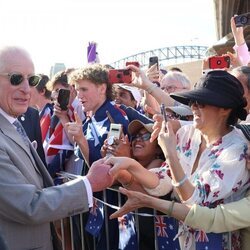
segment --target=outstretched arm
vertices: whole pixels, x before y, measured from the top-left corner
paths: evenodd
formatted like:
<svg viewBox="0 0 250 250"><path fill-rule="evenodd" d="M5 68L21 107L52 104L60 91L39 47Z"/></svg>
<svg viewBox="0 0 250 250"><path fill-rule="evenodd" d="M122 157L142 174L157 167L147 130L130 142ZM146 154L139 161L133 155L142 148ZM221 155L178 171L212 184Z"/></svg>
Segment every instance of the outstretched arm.
<svg viewBox="0 0 250 250"><path fill-rule="evenodd" d="M116 212L111 215L110 217L111 219L116 218L142 207L147 207L155 209L167 215L183 221L186 217L190 209L190 206L183 204L179 203L175 203L171 201L160 199L140 192L128 190L123 188L118 189L122 194L126 195L128 199L127 200L125 204Z"/></svg>
<svg viewBox="0 0 250 250"><path fill-rule="evenodd" d="M156 174L144 168L140 163L133 159L128 157L109 157L105 162L105 164L110 164L112 167L109 172L111 176L115 177L116 179L119 175L119 172L123 170L127 170L133 177L135 181L136 181L141 185L147 188L152 189L159 185L159 179L156 175Z"/></svg>

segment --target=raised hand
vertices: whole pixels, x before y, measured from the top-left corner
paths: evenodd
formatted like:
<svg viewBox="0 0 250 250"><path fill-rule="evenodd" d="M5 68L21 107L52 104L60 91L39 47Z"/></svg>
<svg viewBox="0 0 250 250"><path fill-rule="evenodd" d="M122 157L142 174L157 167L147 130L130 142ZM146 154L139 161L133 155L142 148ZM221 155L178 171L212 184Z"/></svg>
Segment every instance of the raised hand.
<svg viewBox="0 0 250 250"><path fill-rule="evenodd" d="M166 159L168 158L168 155L172 154L176 154L176 136L172 127L171 123L163 121L162 123L161 130L158 137L158 143L160 146L164 154Z"/></svg>
<svg viewBox="0 0 250 250"><path fill-rule="evenodd" d="M82 121L76 112L74 112L75 120L75 122L68 122L65 126L66 129L68 134L73 137L74 142L78 143L79 144L82 140L86 141L85 137L82 130Z"/></svg>

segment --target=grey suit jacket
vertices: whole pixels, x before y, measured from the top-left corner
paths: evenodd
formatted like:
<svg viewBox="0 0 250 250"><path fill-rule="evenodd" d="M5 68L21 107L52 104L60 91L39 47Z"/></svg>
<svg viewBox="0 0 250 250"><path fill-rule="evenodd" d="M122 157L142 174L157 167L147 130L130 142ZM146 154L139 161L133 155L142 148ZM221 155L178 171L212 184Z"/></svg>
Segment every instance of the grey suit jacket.
<svg viewBox="0 0 250 250"><path fill-rule="evenodd" d="M30 144L30 149L27 148L19 134L6 118L0 114L0 209L0 225L3 236L10 250L36 249L51 250L52 248L50 226L50 222L59 219L79 213L89 211L86 188L82 179L80 178L59 186L53 186L52 180L34 148Z"/></svg>

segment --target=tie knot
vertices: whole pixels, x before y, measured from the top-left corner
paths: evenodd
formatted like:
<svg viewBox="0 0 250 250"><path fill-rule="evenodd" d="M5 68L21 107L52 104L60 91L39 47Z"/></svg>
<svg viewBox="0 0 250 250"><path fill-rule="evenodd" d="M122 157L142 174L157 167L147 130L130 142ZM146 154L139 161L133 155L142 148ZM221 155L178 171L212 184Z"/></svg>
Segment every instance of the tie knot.
<svg viewBox="0 0 250 250"><path fill-rule="evenodd" d="M16 128L23 128L21 124L18 120L16 120L13 122L13 126L14 124Z"/></svg>

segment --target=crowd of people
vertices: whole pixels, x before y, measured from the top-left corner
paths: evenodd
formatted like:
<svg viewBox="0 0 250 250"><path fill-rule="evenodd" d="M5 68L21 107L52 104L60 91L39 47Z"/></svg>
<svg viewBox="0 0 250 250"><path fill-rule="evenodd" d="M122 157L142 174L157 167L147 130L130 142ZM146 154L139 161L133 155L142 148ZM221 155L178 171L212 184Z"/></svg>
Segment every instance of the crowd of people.
<svg viewBox="0 0 250 250"><path fill-rule="evenodd" d="M148 214L152 216L139 216L139 235L138 250L155 249L157 238L155 231L155 215L168 216L177 234L168 238L179 249L199 249L208 245L217 247L211 249L248 249L250 244L249 217L248 213L250 176L249 153L250 127L247 122L250 108L250 61L249 54L245 41L242 27L236 27L232 17L231 26L235 41L235 54L229 54L231 61L230 68L218 69L209 69L208 58L204 58L202 70L206 73L194 85L180 68L161 70L156 63L145 70L132 64L125 67L132 72L132 83L110 84L109 79L110 66L94 63L81 68L72 68L59 72L50 78L44 74L35 74L34 62L26 49L14 46L0 47L0 135L1 139L0 174L0 249L6 250L33 249L62 249L62 239L57 221L72 216L73 220L74 235L71 239L75 249L89 249L107 250L130 249L120 245L119 238L119 218L136 210L140 214ZM123 204L117 212L113 207L107 207L105 217L109 219L102 225L94 238L88 231L84 231L84 242L81 242L81 225L87 226L91 214L90 209L95 206L95 198L117 207ZM111 124L120 124L122 128L118 137L110 136ZM65 109L59 99L61 89L65 94L64 99L68 101ZM119 194L108 188L114 186L119 186ZM162 106L167 116L162 115ZM66 178L68 173L75 178ZM70 243L65 249L72 249Z"/></svg>

